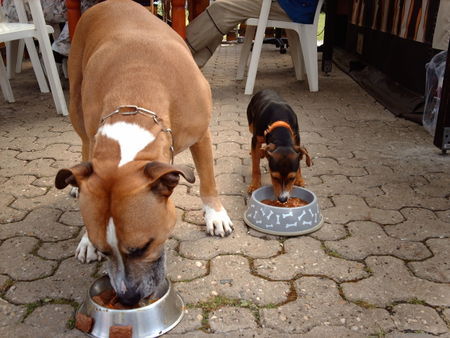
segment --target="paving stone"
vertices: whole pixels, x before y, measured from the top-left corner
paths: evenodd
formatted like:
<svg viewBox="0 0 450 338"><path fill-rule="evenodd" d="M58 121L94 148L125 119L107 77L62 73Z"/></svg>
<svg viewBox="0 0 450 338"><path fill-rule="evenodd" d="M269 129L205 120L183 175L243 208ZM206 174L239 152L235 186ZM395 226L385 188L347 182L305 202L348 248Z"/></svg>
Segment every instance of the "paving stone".
<svg viewBox="0 0 450 338"><path fill-rule="evenodd" d="M366 171L362 168L352 167L343 166L334 159L330 158L317 158L314 162L314 171L315 175L337 175L354 176L358 176L365 175Z"/></svg>
<svg viewBox="0 0 450 338"><path fill-rule="evenodd" d="M309 234L309 236L319 240L328 240L332 241L339 240L345 238L348 234L344 226L345 225L340 224L324 222L323 226L318 230L314 232Z"/></svg>
<svg viewBox="0 0 450 338"><path fill-rule="evenodd" d="M0 327L4 327L8 325L10 325L14 323L19 323L22 319L26 312L26 308L24 306L20 306L11 304L0 298ZM6 336L2 335L4 336L2 337L8 337Z"/></svg>
<svg viewBox="0 0 450 338"><path fill-rule="evenodd" d="M78 226L80 227L84 225L81 215L79 211L66 211L65 210L59 219L59 222L65 224L65 225Z"/></svg>
<svg viewBox="0 0 450 338"><path fill-rule="evenodd" d="M242 157L243 152L239 143L233 142L224 142L217 145L217 148L214 153L214 157L217 159L223 157Z"/></svg>
<svg viewBox="0 0 450 338"><path fill-rule="evenodd" d="M34 186L41 187L53 187L54 185L55 177L53 176L49 176L51 177L43 177L36 179L35 180L33 183Z"/></svg>
<svg viewBox="0 0 450 338"><path fill-rule="evenodd" d="M384 209L399 209L405 207L420 207L432 210L442 210L448 208L448 200L445 198L436 198L425 195L418 194L410 187L408 183L396 183L394 184L384 184L381 188L385 193L384 195L375 197L368 197L366 200L370 207Z"/></svg>
<svg viewBox="0 0 450 338"><path fill-rule="evenodd" d="M47 242L42 244L37 251L38 255L47 259L56 260L65 259L74 256L76 248L81 238L85 231L80 231L79 235L76 238L72 239L55 242Z"/></svg>
<svg viewBox="0 0 450 338"><path fill-rule="evenodd" d="M201 260L193 260L185 258L181 256L174 250L168 250L167 260L168 264L167 269L167 275L170 280L176 281L191 280L206 275L208 270L208 265L207 261Z"/></svg>
<svg viewBox="0 0 450 338"><path fill-rule="evenodd" d="M436 211L435 213L438 218L444 222L450 223L450 208L449 210L443 211Z"/></svg>
<svg viewBox="0 0 450 338"><path fill-rule="evenodd" d="M310 237L301 237L285 240L284 245L285 253L269 259L258 259L253 262L257 273L265 277L275 280L289 280L294 278L298 275L325 275L338 281L347 281L362 278L368 275L364 269L364 265L361 263L349 261L327 255L322 248L320 242Z"/></svg>
<svg viewBox="0 0 450 338"><path fill-rule="evenodd" d="M187 187L183 185L178 185L171 196L171 198L176 206L184 210L193 210L202 208L202 203L200 197L189 194L188 191Z"/></svg>
<svg viewBox="0 0 450 338"><path fill-rule="evenodd" d="M244 184L244 180L242 174L233 174L228 173L222 174L217 175L216 180L217 186L218 184L220 194L232 194L239 195L246 194L247 190L246 186Z"/></svg>
<svg viewBox="0 0 450 338"><path fill-rule="evenodd" d="M10 150L2 150L2 156L0 160L0 174L3 176L8 176L3 173L9 170L4 171L4 169L17 168L24 165L27 162L17 159L18 151Z"/></svg>
<svg viewBox="0 0 450 338"><path fill-rule="evenodd" d="M387 236L378 224L371 222L350 222L348 228L351 236L343 240L333 242L329 241L325 243L328 248L349 259L360 260L365 258L370 255L392 255L402 259L413 260L420 260L431 256L431 253L423 243L418 242L404 241Z"/></svg>
<svg viewBox="0 0 450 338"><path fill-rule="evenodd" d="M405 302L416 299L423 301L433 306L450 306L450 284L441 284L428 281L412 276L402 261L394 257L381 256L377 257L368 257L365 262L373 272L373 276L357 282L340 284L347 300L355 301L361 301L379 306L384 307L395 302Z"/></svg>
<svg viewBox="0 0 450 338"><path fill-rule="evenodd" d="M385 335L386 338L429 338L436 337L435 335L423 333L424 332L416 332L406 333L397 331L393 331ZM450 335L444 334L445 335L441 335L438 337L445 338L446 338L450 337Z"/></svg>
<svg viewBox="0 0 450 338"><path fill-rule="evenodd" d="M17 198L11 205L13 207L19 209L26 210L30 210L34 208L47 207L51 206L57 208L61 210L73 210L78 208L78 200L68 195L68 190L59 190L53 187L47 191L45 195L29 198L25 198L21 197Z"/></svg>
<svg viewBox="0 0 450 338"><path fill-rule="evenodd" d="M218 175L223 174L236 173L242 175L242 173L244 169L244 167L240 158L232 157L223 157L216 160L215 170L215 174ZM218 186L222 187L220 184Z"/></svg>
<svg viewBox="0 0 450 338"><path fill-rule="evenodd" d="M299 335L295 335L304 338L314 338L329 337L358 338L367 337L367 335L361 333L347 328L342 326L317 326L307 333Z"/></svg>
<svg viewBox="0 0 450 338"><path fill-rule="evenodd" d="M405 208L400 211L407 220L393 226L386 226L385 230L389 235L403 240L420 241L432 237L446 237L450 236L450 223L443 222L437 218L433 212L429 210L420 208Z"/></svg>
<svg viewBox="0 0 450 338"><path fill-rule="evenodd" d="M22 210L18 210L10 206L15 201L15 197L13 195L1 192L0 193L0 223L8 223L18 221L24 218L26 214L26 211Z"/></svg>
<svg viewBox="0 0 450 338"><path fill-rule="evenodd" d="M201 238L205 238L209 235L206 234L205 226L201 226L179 220L176 225L172 233L171 237L181 241L189 241L196 240ZM203 218L203 214L200 217L200 222L204 223Z"/></svg>
<svg viewBox="0 0 450 338"><path fill-rule="evenodd" d="M242 230L235 230L230 236L222 238L216 237L206 237L192 241L184 241L180 243L179 251L181 255L193 259L205 259L207 260L223 254L241 254L255 258L264 258L274 256L279 252L280 248L279 242L275 240L265 240L257 238L241 233ZM235 225L236 227L240 225Z"/></svg>
<svg viewBox="0 0 450 338"><path fill-rule="evenodd" d="M327 222L333 222L343 224L353 221L372 221L384 224L393 224L403 221L403 216L398 211L392 210L384 210L372 208L369 208L362 198L357 196L345 195L340 195L332 198L336 206L334 207L323 210L323 214Z"/></svg>
<svg viewBox="0 0 450 338"><path fill-rule="evenodd" d="M211 312L209 319L209 322L212 332L216 332L220 333L225 332L231 332L240 331L248 329L253 329L257 328L257 324L254 316L251 310L245 308L233 307L224 307Z"/></svg>
<svg viewBox="0 0 450 338"><path fill-rule="evenodd" d="M445 319L448 322L446 323L450 323L450 308L445 309L443 311L443 315Z"/></svg>
<svg viewBox="0 0 450 338"><path fill-rule="evenodd" d="M208 276L188 282L175 283L176 290L180 293L187 304L195 304L199 302L206 302L217 297L222 297L250 301L258 305L277 304L285 301L290 290L289 284L282 282L271 282L251 275L248 260L243 257L231 255L229 256L219 256L211 260L211 271Z"/></svg>
<svg viewBox="0 0 450 338"><path fill-rule="evenodd" d="M450 283L450 253L448 249L450 248L450 238L443 239L430 239L426 241L427 246L430 247L431 250L435 256L420 262L412 262L408 263L408 265L417 277L439 282Z"/></svg>
<svg viewBox="0 0 450 338"><path fill-rule="evenodd" d="M357 195L361 197L376 196L382 195L384 193L377 187L369 187L359 184L352 184L351 180L347 177L343 175L322 175L321 178L324 183L314 186L314 193L327 196L334 196L338 193L340 195Z"/></svg>
<svg viewBox="0 0 450 338"><path fill-rule="evenodd" d="M0 238L4 239L15 236L21 236L23 235L36 237L44 241L57 241L72 238L78 233L79 229L78 227L71 226L67 226L57 222L57 220L61 214L61 211L55 209L45 208L39 208L30 212L24 220L19 222L1 225L0 228Z"/></svg>
<svg viewBox="0 0 450 338"><path fill-rule="evenodd" d="M440 334L448 332L450 330L434 309L422 305L408 304L400 304L393 307L394 316L393 317L394 322L398 330L403 331L409 330L412 331L421 331L433 334Z"/></svg>
<svg viewBox="0 0 450 338"><path fill-rule="evenodd" d="M7 274L15 280L32 280L48 276L52 273L57 264L54 262L44 260L32 254L33 250L37 247L38 243L37 239L30 237L16 237L8 239L1 244L0 249L0 257L3 257L0 261L0 271Z"/></svg>
<svg viewBox="0 0 450 338"><path fill-rule="evenodd" d="M297 299L293 301L274 309L261 309L261 321L264 327L276 328L289 333L304 333L310 330L316 326L324 325L329 326L342 326L357 332L368 334L375 333L380 329L387 331L395 327L388 312L383 309L366 309L345 301L339 294L337 286L333 281L326 279L314 277L302 277L294 283L297 291Z"/></svg>
<svg viewBox="0 0 450 338"><path fill-rule="evenodd" d="M172 334L183 334L192 331L196 330L202 327L202 322L203 318L201 309L190 308L184 310L184 315L182 321L173 329L169 332L169 336Z"/></svg>
<svg viewBox="0 0 450 338"><path fill-rule="evenodd" d="M35 302L41 299L49 298L54 299L62 299L73 300L81 304L84 299L88 288L94 279L92 275L96 269L96 264L81 264L72 257L63 261L53 276L38 280L29 282L17 282L6 293L5 298L10 301L21 304Z"/></svg>
<svg viewBox="0 0 450 338"><path fill-rule="evenodd" d="M49 304L37 308L26 318L25 323L30 326L35 328L35 330L39 331L41 330L49 332L53 332L61 334L65 333L70 330L67 326L69 319L72 319L75 309L71 305L63 304Z"/></svg>
<svg viewBox="0 0 450 338"><path fill-rule="evenodd" d="M0 172L0 176L11 177L17 175L32 175L38 177L49 176L56 175L57 171L56 169L50 166L54 163L54 159L36 159L38 160L27 161L9 160L9 166L1 166Z"/></svg>
<svg viewBox="0 0 450 338"><path fill-rule="evenodd" d="M28 197L26 198L38 196L46 194L47 189L41 187L41 188L37 187L31 184L37 179L33 176L24 176L20 175L16 176L10 178L7 182L2 185L3 189L3 192L8 193L16 197Z"/></svg>

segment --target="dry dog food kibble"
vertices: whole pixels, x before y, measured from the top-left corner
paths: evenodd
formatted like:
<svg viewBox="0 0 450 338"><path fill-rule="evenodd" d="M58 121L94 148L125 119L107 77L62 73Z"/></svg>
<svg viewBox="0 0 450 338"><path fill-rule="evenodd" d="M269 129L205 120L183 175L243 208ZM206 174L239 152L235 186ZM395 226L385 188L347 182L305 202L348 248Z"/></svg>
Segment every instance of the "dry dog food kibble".
<svg viewBox="0 0 450 338"><path fill-rule="evenodd" d="M109 338L131 338L132 336L132 326L111 326L109 332Z"/></svg>
<svg viewBox="0 0 450 338"><path fill-rule="evenodd" d="M291 208L303 206L304 206L310 203L306 202L306 201L296 197L290 197L286 203L281 203L280 201L276 200L271 200L267 199L260 201L263 203L272 206L288 208Z"/></svg>
<svg viewBox="0 0 450 338"><path fill-rule="evenodd" d="M89 333L92 329L94 322L93 318L81 313L77 313L76 316L76 322L75 327L80 330L84 332Z"/></svg>

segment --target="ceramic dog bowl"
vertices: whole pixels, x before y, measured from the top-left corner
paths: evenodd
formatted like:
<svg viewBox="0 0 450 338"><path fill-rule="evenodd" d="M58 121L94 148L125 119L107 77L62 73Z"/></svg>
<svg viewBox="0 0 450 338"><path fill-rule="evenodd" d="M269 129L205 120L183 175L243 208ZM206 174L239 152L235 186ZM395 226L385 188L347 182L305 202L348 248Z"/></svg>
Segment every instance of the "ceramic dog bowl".
<svg viewBox="0 0 450 338"><path fill-rule="evenodd" d="M323 220L318 203L318 200L314 193L306 189L295 186L291 192L291 197L297 197L309 203L304 206L289 208L270 206L260 202L265 199L276 200L273 191L272 186L264 186L254 191L248 203L248 208L244 215L244 221L251 227L261 232L275 235L286 236L295 236L309 233L317 230L323 225Z"/></svg>
<svg viewBox="0 0 450 338"><path fill-rule="evenodd" d="M166 291L162 297L155 302L146 306L134 309L124 310L110 309L102 306L93 301L92 297L96 296L104 291L112 288L110 281L108 276L103 276L95 281L90 288L84 303L80 307L78 311L94 319L94 325L91 331L88 335L92 337L105 338L109 338L109 331L111 326L126 326L131 325L133 329L132 338L151 337L157 337L167 332L176 326L182 319L184 312L184 303L182 299L175 291L170 281L166 280Z"/></svg>

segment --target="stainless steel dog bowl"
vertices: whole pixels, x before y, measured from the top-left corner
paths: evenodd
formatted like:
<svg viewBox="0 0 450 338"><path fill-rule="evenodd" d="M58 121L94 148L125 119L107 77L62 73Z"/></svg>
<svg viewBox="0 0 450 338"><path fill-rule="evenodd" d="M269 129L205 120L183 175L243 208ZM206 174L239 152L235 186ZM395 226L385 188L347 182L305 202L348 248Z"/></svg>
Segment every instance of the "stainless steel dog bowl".
<svg viewBox="0 0 450 338"><path fill-rule="evenodd" d="M304 206L292 208L287 208L271 206L265 204L260 201L267 199L275 200L272 186L264 186L254 191L248 203L248 208L244 215L244 221L251 227L261 232L275 235L286 236L295 236L309 233L317 230L323 225L323 218L321 214L316 195L312 192L306 189L298 187L294 187L291 192L291 197L296 197L304 200L309 203Z"/></svg>
<svg viewBox="0 0 450 338"><path fill-rule="evenodd" d="M110 309L102 306L93 301L92 297L96 296L104 291L112 288L110 281L108 276L103 276L95 281L90 288L84 303L80 307L78 311L94 319L94 324L92 330L88 335L92 337L105 338L109 338L109 331L111 326L132 326L133 330L132 338L151 337L157 337L167 332L176 326L182 319L184 312L184 303L182 299L175 291L170 281L166 280L167 290L163 296L154 303L136 309L122 310Z"/></svg>

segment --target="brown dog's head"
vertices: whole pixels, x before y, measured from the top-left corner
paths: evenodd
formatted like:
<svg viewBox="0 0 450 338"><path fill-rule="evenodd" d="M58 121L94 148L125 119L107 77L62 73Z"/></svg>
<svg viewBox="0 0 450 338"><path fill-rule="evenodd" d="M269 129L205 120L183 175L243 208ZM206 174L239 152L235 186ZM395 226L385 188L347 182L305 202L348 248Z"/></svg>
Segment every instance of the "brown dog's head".
<svg viewBox="0 0 450 338"><path fill-rule="evenodd" d="M136 304L140 299L159 293L165 279L165 267L164 244L168 238L176 222L175 207L169 197L177 184L181 175L189 182L193 183L195 179L193 170L186 166L175 166L160 162L144 162L134 161L114 171L96 167L96 163L82 163L70 169L63 169L58 172L54 185L60 190L70 184L79 188L80 209L90 240L94 246L108 258L108 271L112 285L122 303L128 305Z"/></svg>
<svg viewBox="0 0 450 338"><path fill-rule="evenodd" d="M293 186L300 166L300 162L305 154L307 166L311 166L311 159L306 149L300 146L277 146L271 142L263 150L268 161L270 174L273 187L274 193L277 198L281 203L285 203L288 199Z"/></svg>

